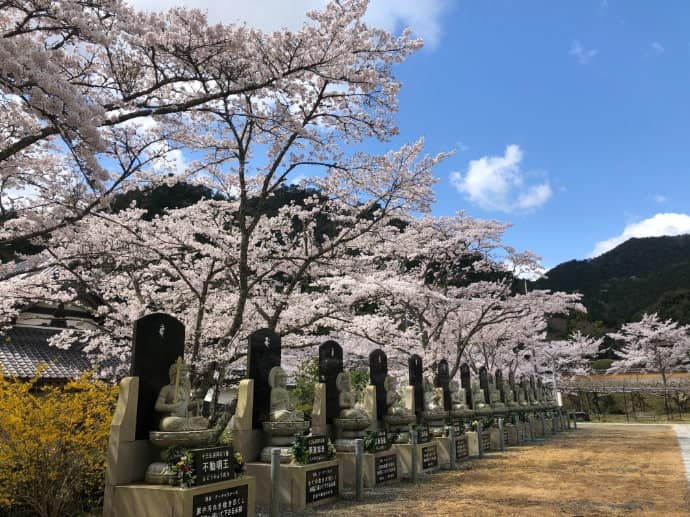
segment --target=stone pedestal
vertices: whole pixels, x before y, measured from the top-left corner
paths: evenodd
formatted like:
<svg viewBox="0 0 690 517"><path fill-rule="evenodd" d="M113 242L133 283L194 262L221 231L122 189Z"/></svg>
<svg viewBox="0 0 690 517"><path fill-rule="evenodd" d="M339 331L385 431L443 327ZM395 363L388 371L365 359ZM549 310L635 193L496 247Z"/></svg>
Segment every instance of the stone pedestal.
<svg viewBox="0 0 690 517"><path fill-rule="evenodd" d="M305 465L291 464L281 464L279 471L279 488L280 506L283 511L301 511L307 506L317 506L334 502L338 500L342 487L342 469L338 461L334 460ZM256 505L269 509L271 502L272 488L270 464L254 462L246 464L246 473L256 478Z"/></svg>
<svg viewBox="0 0 690 517"><path fill-rule="evenodd" d="M545 426L541 418L535 418L534 425L534 432L535 436L531 437L534 438L538 437L542 438L545 437Z"/></svg>
<svg viewBox="0 0 690 517"><path fill-rule="evenodd" d="M553 419L551 418L545 418L544 421L544 434L547 435L553 434Z"/></svg>
<svg viewBox="0 0 690 517"><path fill-rule="evenodd" d="M465 433L469 455L471 457L479 457L479 448L478 433L475 431L469 431Z"/></svg>
<svg viewBox="0 0 690 517"><path fill-rule="evenodd" d="M366 488L372 488L379 485L399 480L401 470L397 450L391 449L374 453L364 453L362 466L363 486ZM342 469L342 486L349 489L356 489L355 466L355 454L350 452L337 452L337 460L340 464Z"/></svg>
<svg viewBox="0 0 690 517"><path fill-rule="evenodd" d="M492 427L488 430L490 434L489 442L491 451L501 451L501 430L497 427ZM508 433L507 428L504 424L503 429L503 441L504 449L508 444Z"/></svg>
<svg viewBox="0 0 690 517"><path fill-rule="evenodd" d="M520 444L519 437L519 429L517 425L507 424L505 427L506 436L506 440L505 444L508 446L512 446Z"/></svg>
<svg viewBox="0 0 690 517"><path fill-rule="evenodd" d="M347 419L336 418L333 420L334 426L335 441L334 444L338 452L355 452L355 439L363 439L366 433L366 429L370 426L370 422L368 418L360 419L359 418Z"/></svg>
<svg viewBox="0 0 690 517"><path fill-rule="evenodd" d="M253 477L243 477L237 479L200 486L184 488L162 485L133 484L118 486L111 501L112 515L132 517L209 517L220 514L213 510L214 505L226 504L232 515L253 517L255 509L255 481Z"/></svg>
<svg viewBox="0 0 690 517"><path fill-rule="evenodd" d="M441 469L447 470L451 468L451 439L448 437L438 437L433 440L437 443L437 448L439 467Z"/></svg>
<svg viewBox="0 0 690 517"><path fill-rule="evenodd" d="M431 473L439 470L438 451L437 445L435 441L417 444L417 473ZM397 450L399 460L400 472L399 476L402 478L407 478L411 477L412 465L412 444L395 444L391 447Z"/></svg>
<svg viewBox="0 0 690 517"><path fill-rule="evenodd" d="M433 411L435 412L424 411L422 414L422 419L429 429L430 434L434 437L438 438L443 436L445 432L445 423L448 413L444 411Z"/></svg>
<svg viewBox="0 0 690 517"><path fill-rule="evenodd" d="M470 456L468 442L468 437L466 432L462 435L455 437L455 442L456 463L464 462L469 460Z"/></svg>
<svg viewBox="0 0 690 517"><path fill-rule="evenodd" d="M480 437L479 437L482 441L482 447L483 453L489 452L493 450L499 450L492 447L491 433L491 429L483 429Z"/></svg>

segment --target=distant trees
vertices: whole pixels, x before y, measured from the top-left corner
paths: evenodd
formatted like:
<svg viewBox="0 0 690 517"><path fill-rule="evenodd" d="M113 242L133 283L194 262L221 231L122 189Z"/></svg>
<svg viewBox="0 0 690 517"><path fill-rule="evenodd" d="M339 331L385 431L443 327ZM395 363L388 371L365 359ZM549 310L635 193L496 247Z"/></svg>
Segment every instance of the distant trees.
<svg viewBox="0 0 690 517"><path fill-rule="evenodd" d="M624 324L618 332L610 333L609 336L623 342L623 346L618 352L619 358L613 362L609 371L614 372L623 372L631 368L635 368L650 372L658 372L661 376L665 389L668 384L668 374L674 369L681 367L687 367L690 362L690 327L681 325L671 320L662 320L655 314L644 314L640 321ZM665 408L668 414L668 396L665 390L664 395Z"/></svg>

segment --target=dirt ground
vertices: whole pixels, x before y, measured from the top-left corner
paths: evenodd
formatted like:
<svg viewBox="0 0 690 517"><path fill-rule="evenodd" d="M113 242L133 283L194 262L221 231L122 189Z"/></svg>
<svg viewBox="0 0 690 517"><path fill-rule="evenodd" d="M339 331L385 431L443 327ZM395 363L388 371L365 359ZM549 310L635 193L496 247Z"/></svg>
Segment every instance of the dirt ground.
<svg viewBox="0 0 690 517"><path fill-rule="evenodd" d="M671 427L665 425L588 424L579 426L577 431L565 432L549 438L541 445L511 447L504 453L492 453L483 459L471 461L465 470L440 472L424 477L415 484L404 482L366 491L362 502L344 500L336 504L311 510L304 514L311 516L326 515L335 517L432 516L557 515L580 516L651 515L661 516L690 515L690 496L676 437Z"/></svg>

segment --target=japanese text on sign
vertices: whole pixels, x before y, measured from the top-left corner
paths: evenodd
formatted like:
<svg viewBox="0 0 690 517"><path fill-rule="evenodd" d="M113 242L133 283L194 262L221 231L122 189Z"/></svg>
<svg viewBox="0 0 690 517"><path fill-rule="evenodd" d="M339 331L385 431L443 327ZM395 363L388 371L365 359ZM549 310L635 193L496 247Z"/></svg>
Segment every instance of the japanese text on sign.
<svg viewBox="0 0 690 517"><path fill-rule="evenodd" d="M243 517L248 515L248 485L246 484L240 486L202 494L194 495L192 503L192 517Z"/></svg>
<svg viewBox="0 0 690 517"><path fill-rule="evenodd" d="M338 466L332 466L306 472L306 502L310 503L329 498L338 496Z"/></svg>

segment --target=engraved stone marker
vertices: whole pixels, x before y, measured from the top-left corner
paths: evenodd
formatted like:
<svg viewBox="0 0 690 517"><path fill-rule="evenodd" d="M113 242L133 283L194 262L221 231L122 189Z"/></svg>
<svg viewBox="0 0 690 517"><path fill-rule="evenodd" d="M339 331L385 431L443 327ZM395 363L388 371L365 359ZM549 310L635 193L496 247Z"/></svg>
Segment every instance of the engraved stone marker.
<svg viewBox="0 0 690 517"><path fill-rule="evenodd" d="M376 349L369 355L370 383L375 387L376 391L377 420L382 421L387 410L386 397L386 392L384 386L385 379L388 374L387 363L387 355L380 349Z"/></svg>
<svg viewBox="0 0 690 517"><path fill-rule="evenodd" d="M184 325L171 315L160 313L154 313L143 317L135 322L134 329L131 376L139 377L139 387L137 413L136 440L149 440L149 431L157 429L158 419L154 411L155 401L162 387L170 383L169 368L180 357L184 357Z"/></svg>
<svg viewBox="0 0 690 517"><path fill-rule="evenodd" d="M442 358L437 365L437 374L435 378L435 387L441 387L443 390L443 403L445 411L450 411L452 407L451 393L449 388L450 380L450 375L448 361Z"/></svg>
<svg viewBox="0 0 690 517"><path fill-rule="evenodd" d="M422 359L418 354L413 354L408 358L409 385L413 387L414 393L414 403L415 413L418 421L421 421L421 415L424 410L423 372L422 365Z"/></svg>
<svg viewBox="0 0 690 517"><path fill-rule="evenodd" d="M500 401L506 404L506 397L504 389L503 380L503 375L501 370L497 369L495 372L495 384L496 388L499 392L500 396Z"/></svg>
<svg viewBox="0 0 690 517"><path fill-rule="evenodd" d="M249 345L247 361L248 367L247 377L254 380L254 396L252 421L254 428L262 428L262 421L269 421L270 405L270 393L271 389L268 380L270 370L275 366L281 366L281 337L268 329L261 329L256 331L249 336Z"/></svg>
<svg viewBox="0 0 690 517"><path fill-rule="evenodd" d="M483 391L484 396L485 400L483 401L487 404L490 404L489 379L488 372L485 366L482 366L479 371L480 387Z"/></svg>
<svg viewBox="0 0 690 517"><path fill-rule="evenodd" d="M338 418L339 406L339 393L336 384L337 375L343 371L343 352L342 348L337 342L330 340L319 346L319 381L325 384L326 390L326 411L327 423L332 424L334 418Z"/></svg>
<svg viewBox="0 0 690 517"><path fill-rule="evenodd" d="M463 363L460 368L461 376L461 386L465 391L466 403L469 408L474 409L474 405L472 397L471 375L469 366L467 363Z"/></svg>

